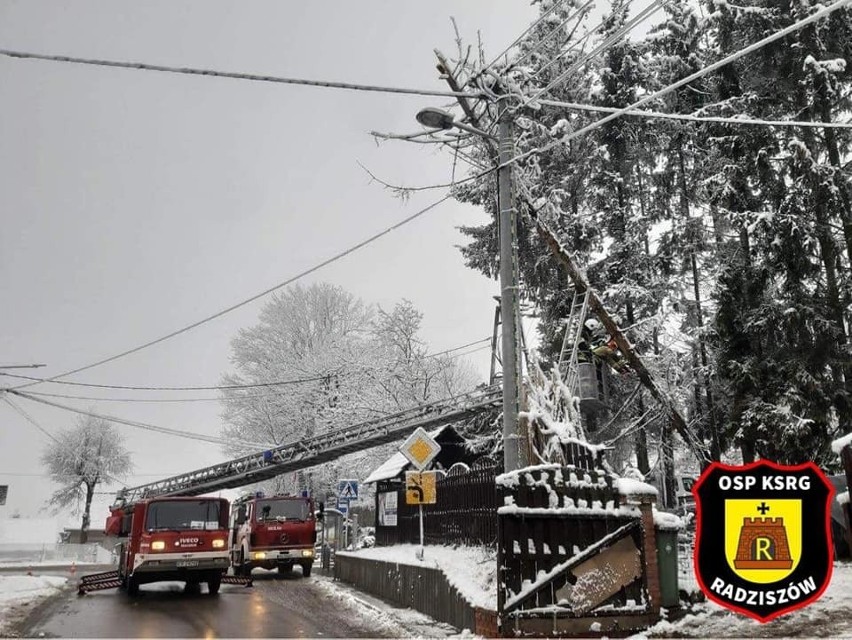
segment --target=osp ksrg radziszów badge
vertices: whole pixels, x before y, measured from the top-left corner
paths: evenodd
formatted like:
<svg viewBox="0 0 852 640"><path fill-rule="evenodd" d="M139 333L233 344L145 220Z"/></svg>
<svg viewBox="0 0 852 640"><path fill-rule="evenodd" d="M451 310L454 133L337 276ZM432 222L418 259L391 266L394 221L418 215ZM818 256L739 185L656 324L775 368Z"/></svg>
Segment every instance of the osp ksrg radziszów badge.
<svg viewBox="0 0 852 640"><path fill-rule="evenodd" d="M764 622L815 601L827 587L831 576L833 555L829 518L833 487L819 468L813 462L795 466L783 466L765 460L744 466L732 466L716 463L707 468L693 488L697 511L697 524L694 564L698 582L707 597L721 605Z"/></svg>

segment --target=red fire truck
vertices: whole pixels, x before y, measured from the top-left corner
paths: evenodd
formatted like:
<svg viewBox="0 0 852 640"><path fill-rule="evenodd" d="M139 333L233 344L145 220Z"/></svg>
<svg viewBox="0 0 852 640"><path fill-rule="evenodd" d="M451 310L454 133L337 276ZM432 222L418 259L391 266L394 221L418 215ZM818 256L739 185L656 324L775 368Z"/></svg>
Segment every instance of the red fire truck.
<svg viewBox="0 0 852 640"><path fill-rule="evenodd" d="M120 546L118 570L84 577L79 584L79 593L106 588L119 587L125 588L129 595L136 595L141 584L162 581L184 581L188 591L198 591L202 582L206 582L210 595L217 594L222 582L246 584L247 580L224 576L230 564L227 542L229 505L227 500L208 497L175 497L171 496L139 500L131 504L117 502L112 508L106 524L106 534L128 537Z"/></svg>
<svg viewBox="0 0 852 640"><path fill-rule="evenodd" d="M279 496L265 497L261 492L246 496L234 501L231 517L231 537L230 541L231 559L236 575L250 576L252 568L259 567L270 569L278 568L279 572L290 572L296 564L301 565L304 578L310 576L314 560L314 548L317 538L314 502L307 496ZM320 513L323 506L320 502Z"/></svg>

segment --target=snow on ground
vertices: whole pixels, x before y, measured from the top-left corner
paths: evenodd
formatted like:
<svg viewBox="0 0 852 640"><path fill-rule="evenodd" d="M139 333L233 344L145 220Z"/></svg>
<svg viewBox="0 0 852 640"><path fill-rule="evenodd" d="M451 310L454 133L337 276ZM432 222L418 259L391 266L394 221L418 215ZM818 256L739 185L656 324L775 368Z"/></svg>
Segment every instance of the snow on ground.
<svg viewBox="0 0 852 640"><path fill-rule="evenodd" d="M5 637L8 625L21 618L42 600L58 592L66 584L67 579L63 577L53 576L0 575L0 637Z"/></svg>
<svg viewBox="0 0 852 640"><path fill-rule="evenodd" d="M415 557L420 545L408 544L385 547L377 547L362 549L351 554L360 557L408 565L434 567L442 570L450 583L457 588L464 598L472 605L496 611L496 556L485 549L480 547L425 546L424 560L421 562Z"/></svg>
<svg viewBox="0 0 852 640"><path fill-rule="evenodd" d="M435 620L429 616L412 609L404 609L359 591L341 582L337 582L328 576L319 575L314 578L314 584L326 593L330 602L351 609L355 615L369 618L372 624L394 637L438 638L451 637L474 637L468 632L459 632L452 626Z"/></svg>
<svg viewBox="0 0 852 640"><path fill-rule="evenodd" d="M782 616L764 624L742 615L730 611L710 602L697 605L694 612L675 622L662 621L638 637L671 637L759 638L794 637L830 637L847 638L852 637L852 563L835 563L830 585L820 599L804 608Z"/></svg>

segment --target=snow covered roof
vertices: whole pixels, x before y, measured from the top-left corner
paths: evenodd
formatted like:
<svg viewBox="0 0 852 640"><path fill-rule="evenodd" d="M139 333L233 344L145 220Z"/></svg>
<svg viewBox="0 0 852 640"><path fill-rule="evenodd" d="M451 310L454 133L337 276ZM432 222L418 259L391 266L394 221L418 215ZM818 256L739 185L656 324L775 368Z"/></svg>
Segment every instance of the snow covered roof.
<svg viewBox="0 0 852 640"><path fill-rule="evenodd" d="M832 442L832 449L836 454L840 454L845 446L852 444L852 432Z"/></svg>
<svg viewBox="0 0 852 640"><path fill-rule="evenodd" d="M401 453L397 452L370 474L363 482L363 484L368 484L397 477L410 463Z"/></svg>

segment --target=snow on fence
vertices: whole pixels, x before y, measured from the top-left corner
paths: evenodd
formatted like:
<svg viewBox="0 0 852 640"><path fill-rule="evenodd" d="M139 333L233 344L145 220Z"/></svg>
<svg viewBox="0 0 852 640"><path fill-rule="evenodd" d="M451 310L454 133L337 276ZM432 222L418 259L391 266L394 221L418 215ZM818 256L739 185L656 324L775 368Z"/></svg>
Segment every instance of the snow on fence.
<svg viewBox="0 0 852 640"><path fill-rule="evenodd" d="M424 506L424 536L427 544L438 544L495 545L497 540L497 499L495 479L501 469L495 461L484 457L468 469L463 465L457 465L445 477L439 477L436 484L437 504ZM419 525L418 506L406 504L404 487L398 479L378 482L377 493L393 491L397 493L397 509L395 526L376 526L376 543L382 545L419 542Z"/></svg>
<svg viewBox="0 0 852 640"><path fill-rule="evenodd" d="M519 636L607 634L645 628L656 621L661 602L661 589L656 546L657 524L653 513L654 489L644 483L623 481L602 468L597 450L589 446L584 456L582 443L571 442L563 454L572 464L546 464L529 467L498 476L499 500L498 581L506 587L498 593L498 611L502 633Z"/></svg>
<svg viewBox="0 0 852 640"><path fill-rule="evenodd" d="M0 543L0 566L12 567L19 566L25 567L32 564L57 564L61 565L75 563L83 564L87 563L106 564L113 562L113 554L97 544L35 544L13 543Z"/></svg>

